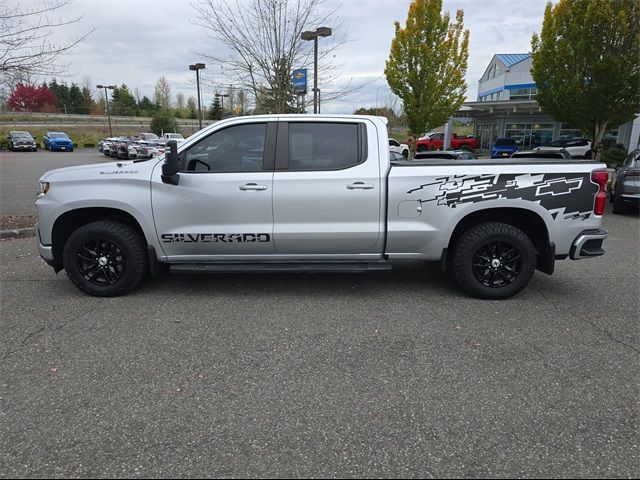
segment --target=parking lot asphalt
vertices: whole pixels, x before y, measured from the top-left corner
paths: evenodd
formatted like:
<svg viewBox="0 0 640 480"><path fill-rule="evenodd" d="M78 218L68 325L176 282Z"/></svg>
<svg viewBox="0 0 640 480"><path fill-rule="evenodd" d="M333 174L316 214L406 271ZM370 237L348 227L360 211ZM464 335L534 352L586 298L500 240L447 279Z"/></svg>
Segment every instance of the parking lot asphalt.
<svg viewBox="0 0 640 480"><path fill-rule="evenodd" d="M39 178L47 171L63 167L116 161L99 153L96 148L80 148L70 152L50 152L41 148L36 152L22 152L0 151L0 215L35 214L35 203Z"/></svg>
<svg viewBox="0 0 640 480"><path fill-rule="evenodd" d="M636 477L639 470L639 405L640 219L634 214L615 216L608 212L603 225L611 234L605 243L606 255L593 260L559 262L554 276L537 273L524 293L507 301L481 301L464 296L433 264L400 261L391 273L351 275L256 274L195 276L166 275L121 298L90 298L76 289L62 271L58 276L38 257L34 238L0 241L0 273L2 321L0 404L0 477L477 477Z"/></svg>

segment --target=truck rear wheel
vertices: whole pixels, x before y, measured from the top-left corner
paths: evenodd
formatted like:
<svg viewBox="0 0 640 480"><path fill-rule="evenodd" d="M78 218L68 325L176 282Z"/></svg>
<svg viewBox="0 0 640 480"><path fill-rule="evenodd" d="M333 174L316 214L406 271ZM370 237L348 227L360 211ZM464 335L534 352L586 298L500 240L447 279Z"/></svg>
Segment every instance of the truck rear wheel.
<svg viewBox="0 0 640 480"><path fill-rule="evenodd" d="M502 299L510 297L518 293L526 287L533 275L536 265L536 253L535 248L530 239L520 230L510 225L502 223L493 222L478 225L463 233L455 244L453 259L453 272L456 279L463 290L479 298L492 299Z"/></svg>
<svg viewBox="0 0 640 480"><path fill-rule="evenodd" d="M126 224L112 221L96 221L80 227L69 236L63 250L63 265L71 281L81 290L93 296L117 296L130 292L140 285L145 278L148 271L148 261L145 249L145 243L140 234L133 228Z"/></svg>

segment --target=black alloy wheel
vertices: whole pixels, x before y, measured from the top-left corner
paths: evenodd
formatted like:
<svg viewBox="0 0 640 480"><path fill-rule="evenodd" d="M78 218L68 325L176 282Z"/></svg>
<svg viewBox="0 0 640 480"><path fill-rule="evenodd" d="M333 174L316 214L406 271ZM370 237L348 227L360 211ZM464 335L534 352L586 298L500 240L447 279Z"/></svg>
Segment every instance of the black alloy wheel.
<svg viewBox="0 0 640 480"><path fill-rule="evenodd" d="M501 288L514 282L518 277L521 271L522 263L522 254L518 247L509 242L495 240L487 243L478 249L472 259L472 269L474 276L480 283L486 287L495 288Z"/></svg>
<svg viewBox="0 0 640 480"><path fill-rule="evenodd" d="M113 285L121 279L126 266L123 254L117 244L103 238L97 238L87 241L76 253L76 261L79 272L87 282L99 286L104 286Z"/></svg>

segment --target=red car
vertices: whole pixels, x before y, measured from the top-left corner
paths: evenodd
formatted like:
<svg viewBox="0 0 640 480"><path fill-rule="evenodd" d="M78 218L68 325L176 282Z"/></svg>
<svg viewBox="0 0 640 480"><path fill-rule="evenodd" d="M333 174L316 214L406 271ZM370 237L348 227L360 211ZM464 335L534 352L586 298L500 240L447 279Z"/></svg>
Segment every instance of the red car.
<svg viewBox="0 0 640 480"><path fill-rule="evenodd" d="M444 133L433 133L423 137L419 138L416 143L416 151L420 152L432 150L442 150L444 143ZM450 148L454 150L465 149L474 149L478 148L477 140L471 136L457 136L454 132L451 136L451 143Z"/></svg>

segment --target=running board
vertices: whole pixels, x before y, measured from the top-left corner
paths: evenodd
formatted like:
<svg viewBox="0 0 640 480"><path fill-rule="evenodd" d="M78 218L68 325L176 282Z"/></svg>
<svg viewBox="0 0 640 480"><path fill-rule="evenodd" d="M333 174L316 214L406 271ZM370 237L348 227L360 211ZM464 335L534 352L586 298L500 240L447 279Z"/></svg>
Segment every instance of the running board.
<svg viewBox="0 0 640 480"><path fill-rule="evenodd" d="M170 272L175 273L242 273L297 272L311 273L314 272L348 272L355 273L375 271L387 271L391 270L391 264L385 260L378 262L334 262L300 263L287 262L281 263L218 263L212 264L194 263L174 264L170 265Z"/></svg>

